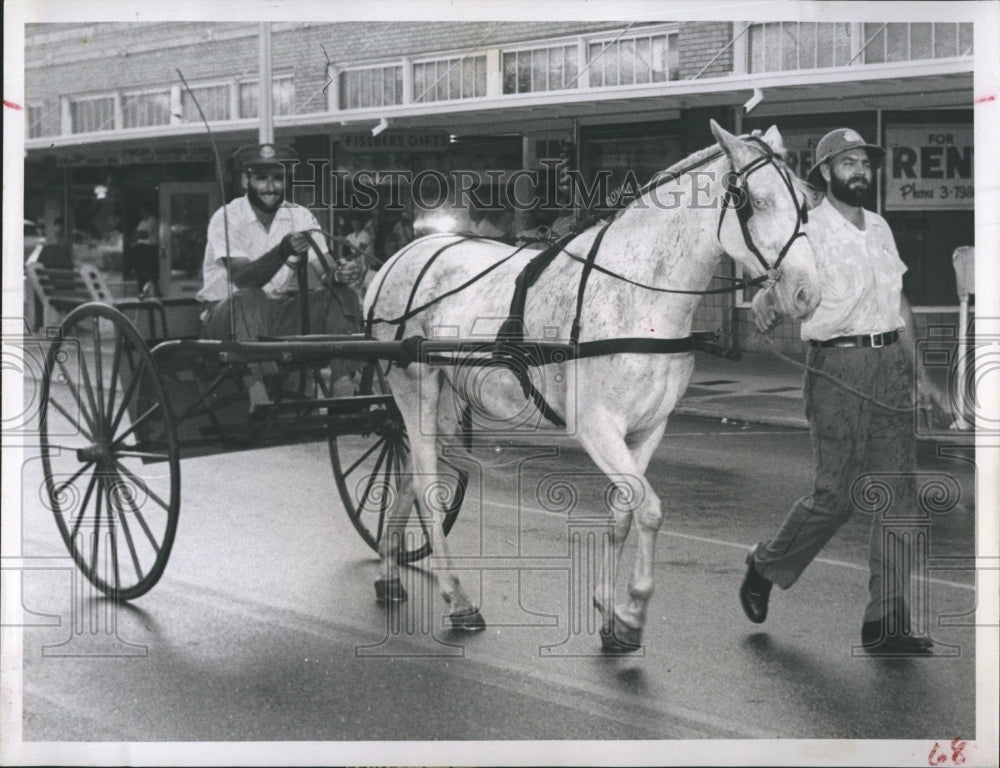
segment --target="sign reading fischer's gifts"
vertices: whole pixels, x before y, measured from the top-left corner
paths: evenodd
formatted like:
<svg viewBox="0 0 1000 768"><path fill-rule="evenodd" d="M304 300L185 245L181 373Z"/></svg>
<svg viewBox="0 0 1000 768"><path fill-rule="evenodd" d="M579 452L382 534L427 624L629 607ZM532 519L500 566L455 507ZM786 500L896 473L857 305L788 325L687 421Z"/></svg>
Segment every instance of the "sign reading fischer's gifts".
<svg viewBox="0 0 1000 768"><path fill-rule="evenodd" d="M921 210L970 209L974 208L973 143L973 131L971 126L955 125L886 126L886 164L884 172L885 186L884 209L889 210Z"/></svg>
<svg viewBox="0 0 1000 768"><path fill-rule="evenodd" d="M340 146L351 153L382 153L402 151L409 152L435 152L448 149L451 143L449 134L440 132L413 132L388 130L373 136L371 132L349 133L339 137Z"/></svg>

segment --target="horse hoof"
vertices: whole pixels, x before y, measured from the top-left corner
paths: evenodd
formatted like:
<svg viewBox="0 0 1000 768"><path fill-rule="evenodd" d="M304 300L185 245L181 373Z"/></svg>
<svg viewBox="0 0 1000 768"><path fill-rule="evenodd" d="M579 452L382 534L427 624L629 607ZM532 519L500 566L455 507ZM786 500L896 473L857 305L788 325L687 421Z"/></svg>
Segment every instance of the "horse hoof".
<svg viewBox="0 0 1000 768"><path fill-rule="evenodd" d="M448 617L451 630L471 632L484 631L486 628L486 624L479 610L475 608L471 608L466 610L450 613Z"/></svg>
<svg viewBox="0 0 1000 768"><path fill-rule="evenodd" d="M630 627L619 622L615 622L611 630L600 629L600 634L603 651L609 653L631 653L641 649L642 629Z"/></svg>
<svg viewBox="0 0 1000 768"><path fill-rule="evenodd" d="M376 600L380 602L404 602L407 598L407 594L399 579L400 578L386 579L379 578L375 583Z"/></svg>

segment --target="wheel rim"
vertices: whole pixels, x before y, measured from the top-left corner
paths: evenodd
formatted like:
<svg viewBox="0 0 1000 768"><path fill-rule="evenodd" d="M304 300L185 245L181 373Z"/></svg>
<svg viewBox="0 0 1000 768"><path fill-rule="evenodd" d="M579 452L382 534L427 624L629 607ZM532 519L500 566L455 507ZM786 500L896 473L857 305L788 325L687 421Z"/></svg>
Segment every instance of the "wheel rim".
<svg viewBox="0 0 1000 768"><path fill-rule="evenodd" d="M408 471L409 443L403 421L394 403L390 403L384 416L380 417L374 430L368 434L340 436L332 434L328 439L332 467L341 501L353 526L367 545L377 552L385 532L389 512L396 497L402 477ZM445 509L443 528L445 535L449 533L460 511L467 485L468 473L445 460L438 460L442 474L432 491ZM431 551L430 540L417 501L410 512L407 529L415 534L402 537L403 544L397 551L397 562L410 563L426 557ZM377 394L389 393L383 376L378 375L373 385Z"/></svg>
<svg viewBox="0 0 1000 768"><path fill-rule="evenodd" d="M130 321L109 306L90 304L79 307L66 317L48 351L43 388L40 435L45 483L43 499L53 513L62 538L80 570L101 591L119 599L130 599L146 593L161 577L174 541L179 509L179 449L170 406L145 343Z"/></svg>

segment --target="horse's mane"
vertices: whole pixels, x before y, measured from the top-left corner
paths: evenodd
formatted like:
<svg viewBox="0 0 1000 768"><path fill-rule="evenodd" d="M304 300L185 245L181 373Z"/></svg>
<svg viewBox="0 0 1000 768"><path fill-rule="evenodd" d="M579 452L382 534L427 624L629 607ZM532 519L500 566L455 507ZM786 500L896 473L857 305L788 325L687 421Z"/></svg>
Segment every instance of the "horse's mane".
<svg viewBox="0 0 1000 768"><path fill-rule="evenodd" d="M655 174L642 188L637 198L651 189L659 185L661 181L671 176L678 176L686 170L699 166L717 154L721 154L722 150L719 144L715 143L696 152ZM817 194L822 191L815 188L807 181L801 178L795 172L790 172L789 177L795 190L803 195L812 208L817 202ZM787 165L788 153L784 148L776 150L768 145L769 149L780 162ZM749 134L743 134L737 137L743 140L761 137L761 131L755 131Z"/></svg>
<svg viewBox="0 0 1000 768"><path fill-rule="evenodd" d="M700 166L712 159L714 155L723 155L720 145L716 143L697 151L663 170L656 173L639 189L637 194L625 205L619 208L611 214L611 218L616 218L629 208L636 204L641 197L662 184L680 177L685 172ZM597 222L586 221L584 227L588 229ZM607 214L596 219L606 218Z"/></svg>
<svg viewBox="0 0 1000 768"><path fill-rule="evenodd" d="M636 203L644 195L661 184L670 181L672 176L678 178L685 172L702 165L717 155L724 155L720 143L714 143L687 156L653 175L638 191L634 198L625 205L612 212L589 217L581 223L578 233L592 229L604 221L617 218ZM790 172L789 176L796 191L802 193L810 208L817 204L817 190L806 181L797 176L794 172ZM787 151L769 148L776 158L787 165ZM761 131L755 131L751 133L739 135L739 139L761 138Z"/></svg>
<svg viewBox="0 0 1000 768"><path fill-rule="evenodd" d="M673 164L667 168L657 173L647 182L646 187L653 187L662 177L673 174L693 165L699 165L704 161L714 154L718 154L721 150L720 145L716 143L697 151L685 158Z"/></svg>

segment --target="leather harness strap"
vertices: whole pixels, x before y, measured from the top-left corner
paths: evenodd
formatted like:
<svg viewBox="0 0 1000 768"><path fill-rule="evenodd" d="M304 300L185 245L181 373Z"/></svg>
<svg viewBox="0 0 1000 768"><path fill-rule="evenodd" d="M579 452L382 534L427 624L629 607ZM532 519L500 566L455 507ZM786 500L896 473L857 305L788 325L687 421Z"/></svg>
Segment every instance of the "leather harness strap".
<svg viewBox="0 0 1000 768"><path fill-rule="evenodd" d="M583 306L583 300L587 283L594 266L599 248L604 237L614 220L614 218L602 227L595 238L589 251L581 274L577 297L576 311L571 330L570 340L574 343L578 343L580 330L580 322Z"/></svg>
<svg viewBox="0 0 1000 768"><path fill-rule="evenodd" d="M575 237L575 233L569 233L532 258L522 269L515 280L515 286L509 310L508 317L501 326L497 336L498 341L523 341L525 331L524 324L524 315L528 289L533 287L543 272L556 257L565 250L565 246Z"/></svg>
<svg viewBox="0 0 1000 768"><path fill-rule="evenodd" d="M441 247L426 260L414 281L406 305L404 312L404 317L409 317L416 294L421 284L423 279L436 260L449 248L462 241L458 240ZM403 321L397 324L395 336L395 340L398 341L404 337L406 323L404 319ZM373 307L378 302L373 302Z"/></svg>
<svg viewBox="0 0 1000 768"><path fill-rule="evenodd" d="M529 368L523 351L514 353L508 348L503 347L503 343L524 342L524 314L528 288L532 286L555 257L574 236L568 234L553 246L547 249L530 261L522 270L515 282L515 290L507 320L502 325L497 337L498 347L492 357L506 366L517 378L525 396L530 398L545 418L558 427L566 427L564 419L557 414L530 380ZM602 239L614 220L611 220L601 228L594 240L582 269L578 289L575 315L571 329L570 342L574 347L579 343L580 325L585 291Z"/></svg>

